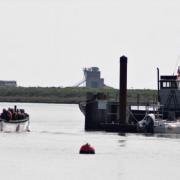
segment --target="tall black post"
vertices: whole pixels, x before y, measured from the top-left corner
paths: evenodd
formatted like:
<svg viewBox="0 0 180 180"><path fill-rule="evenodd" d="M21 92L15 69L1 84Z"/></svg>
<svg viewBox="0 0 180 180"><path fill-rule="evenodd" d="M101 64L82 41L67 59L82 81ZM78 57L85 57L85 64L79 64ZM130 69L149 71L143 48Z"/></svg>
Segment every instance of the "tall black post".
<svg viewBox="0 0 180 180"><path fill-rule="evenodd" d="M157 94L158 98L157 97L158 101L159 102L160 102L160 98L159 93L160 88L159 83L160 83L159 78L159 68L157 68L157 84L158 92L158 96Z"/></svg>
<svg viewBox="0 0 180 180"><path fill-rule="evenodd" d="M121 56L120 59L120 86L119 90L120 88L119 95L120 108L119 110L120 124L126 124L126 113L127 97L127 57L125 56Z"/></svg>

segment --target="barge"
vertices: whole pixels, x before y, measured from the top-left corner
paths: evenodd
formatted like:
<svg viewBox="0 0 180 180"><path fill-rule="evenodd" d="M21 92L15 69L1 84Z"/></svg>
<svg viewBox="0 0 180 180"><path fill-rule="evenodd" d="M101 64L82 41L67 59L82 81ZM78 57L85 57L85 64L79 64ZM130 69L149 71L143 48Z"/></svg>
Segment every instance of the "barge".
<svg viewBox="0 0 180 180"><path fill-rule="evenodd" d="M159 75L159 70L157 67L157 86L158 84L157 93L157 102L143 109L142 107L134 108L131 105L127 106L127 59L124 55L120 59L120 76L119 101L109 101L104 94L95 94L87 95L87 100L79 105L81 110L85 116L85 130L97 130L115 132L132 132L139 133L137 132L160 133L180 133L180 69L179 67L178 71L179 73L176 75Z"/></svg>

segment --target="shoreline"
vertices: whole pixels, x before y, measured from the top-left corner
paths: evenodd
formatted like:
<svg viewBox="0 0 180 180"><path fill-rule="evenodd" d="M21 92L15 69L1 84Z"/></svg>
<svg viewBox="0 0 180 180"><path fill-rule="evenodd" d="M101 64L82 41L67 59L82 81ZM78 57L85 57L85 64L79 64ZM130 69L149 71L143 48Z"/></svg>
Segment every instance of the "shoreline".
<svg viewBox="0 0 180 180"><path fill-rule="evenodd" d="M111 100L118 101L118 97L119 91L116 89L105 88L101 89L78 88L70 88L72 87L64 88L58 88L50 87L52 88L32 87L27 88L23 87L0 87L0 102L4 102L35 103L44 103L65 104L78 104L85 101L88 94L93 94L102 93L106 95L107 99L107 100ZM128 89L127 92L127 103L132 104L130 103L135 103L139 102L140 104L143 103L148 103L155 102L157 99L157 92L156 90L144 89Z"/></svg>
<svg viewBox="0 0 180 180"><path fill-rule="evenodd" d="M0 102L19 103L40 103L57 104L78 104L83 101L85 101L85 98L82 98L77 100L77 98L52 98L36 97L1 97L0 95Z"/></svg>

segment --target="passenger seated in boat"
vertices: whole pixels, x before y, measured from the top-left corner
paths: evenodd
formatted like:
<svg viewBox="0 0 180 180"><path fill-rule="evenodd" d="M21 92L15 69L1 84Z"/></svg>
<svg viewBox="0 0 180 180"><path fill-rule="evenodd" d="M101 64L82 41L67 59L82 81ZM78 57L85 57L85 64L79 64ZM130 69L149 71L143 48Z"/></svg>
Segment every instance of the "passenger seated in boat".
<svg viewBox="0 0 180 180"><path fill-rule="evenodd" d="M17 114L18 113L14 111L12 115L12 119L15 120L17 120L18 119Z"/></svg>
<svg viewBox="0 0 180 180"><path fill-rule="evenodd" d="M7 112L8 114L8 120L12 120L12 115L11 111L8 110Z"/></svg>
<svg viewBox="0 0 180 180"><path fill-rule="evenodd" d="M12 120L12 115L11 111L4 109L3 110L3 111L1 115L1 119L3 119L8 120L6 121Z"/></svg>
<svg viewBox="0 0 180 180"><path fill-rule="evenodd" d="M24 109L20 109L21 117L22 119L26 118L26 117Z"/></svg>
<svg viewBox="0 0 180 180"><path fill-rule="evenodd" d="M25 117L24 112L23 114L21 110L18 110L17 113L17 119L20 120L24 119Z"/></svg>
<svg viewBox="0 0 180 180"><path fill-rule="evenodd" d="M23 114L24 118L30 117L28 116L30 115L26 113L24 109L20 109L20 112Z"/></svg>
<svg viewBox="0 0 180 180"><path fill-rule="evenodd" d="M7 119L7 113L6 109L3 109L2 113L1 114L1 119Z"/></svg>

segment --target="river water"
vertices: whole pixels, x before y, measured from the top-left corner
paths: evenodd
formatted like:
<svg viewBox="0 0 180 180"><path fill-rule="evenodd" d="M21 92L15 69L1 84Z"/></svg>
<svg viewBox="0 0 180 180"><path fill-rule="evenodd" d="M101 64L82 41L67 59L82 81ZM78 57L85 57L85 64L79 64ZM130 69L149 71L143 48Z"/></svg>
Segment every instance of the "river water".
<svg viewBox="0 0 180 180"><path fill-rule="evenodd" d="M79 110L77 105L44 104L16 103L19 108L24 108L30 114L31 126L31 132L27 133L0 133L0 176L2 180L88 180L161 180L180 180L180 175L179 171L180 163L180 137L177 135L168 135L164 136L160 135L149 136L145 135L109 133L101 132L84 132L84 117ZM80 146L88 141L96 150L96 155L80 155L79 150ZM13 107L15 103L0 103L0 109L8 107Z"/></svg>

